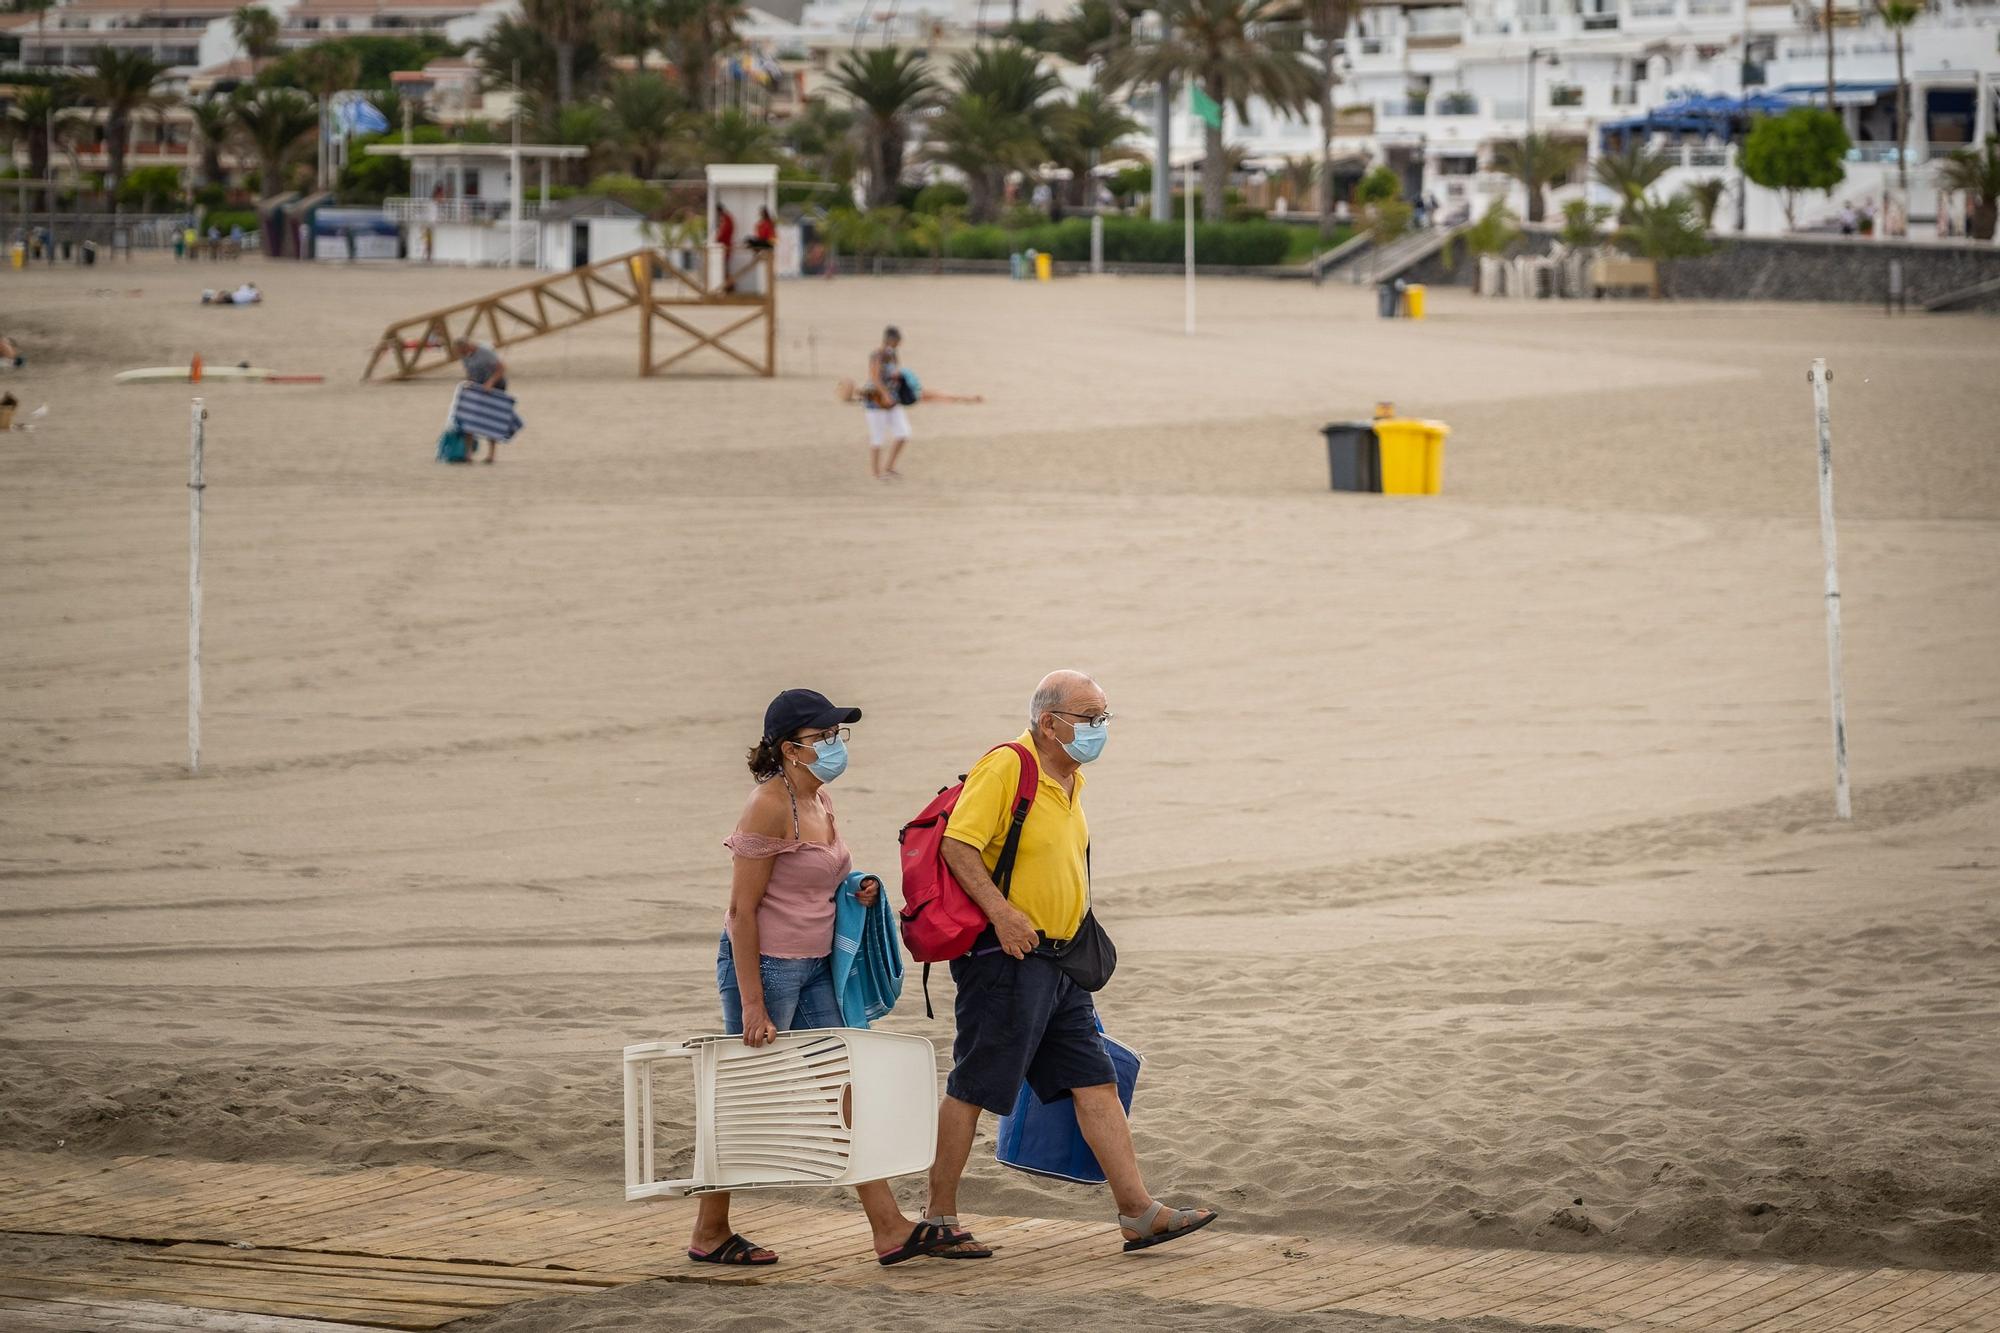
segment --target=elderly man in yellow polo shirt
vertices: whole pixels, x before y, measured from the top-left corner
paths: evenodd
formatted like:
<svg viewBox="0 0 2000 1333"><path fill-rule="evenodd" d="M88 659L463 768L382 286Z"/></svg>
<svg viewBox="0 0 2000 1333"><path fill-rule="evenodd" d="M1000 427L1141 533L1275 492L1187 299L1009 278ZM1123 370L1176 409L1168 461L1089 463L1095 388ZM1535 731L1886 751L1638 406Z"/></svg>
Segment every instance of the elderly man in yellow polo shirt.
<svg viewBox="0 0 2000 1333"><path fill-rule="evenodd" d="M1092 678L1075 670L1047 675L1032 695L1028 729L1016 741L1036 755L1040 783L1022 829L1010 880L1004 891L992 878L1006 841L1022 765L1012 748L996 748L972 768L946 830L943 855L954 876L991 922L968 954L950 963L956 988L954 1062L940 1110L938 1144L929 1182L929 1221L948 1227L964 1241L945 1257L982 1257L990 1253L957 1226L957 1191L982 1110L1009 1112L1024 1081L1044 1103L1073 1096L1078 1124L1108 1178L1128 1251L1189 1234L1216 1219L1213 1209L1169 1207L1152 1198L1143 1181L1110 1061L1097 1032L1092 997L1058 967L1049 950L1075 936L1089 906L1089 835L1081 800L1085 783L1082 768L1102 753L1111 716L1104 693Z"/></svg>

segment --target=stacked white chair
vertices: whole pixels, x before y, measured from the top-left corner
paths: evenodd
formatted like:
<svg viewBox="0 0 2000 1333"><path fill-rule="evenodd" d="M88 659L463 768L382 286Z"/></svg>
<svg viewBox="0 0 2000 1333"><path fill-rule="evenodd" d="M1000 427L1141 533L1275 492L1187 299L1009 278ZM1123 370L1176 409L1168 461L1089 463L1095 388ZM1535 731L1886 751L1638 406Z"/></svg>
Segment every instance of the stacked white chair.
<svg viewBox="0 0 2000 1333"><path fill-rule="evenodd" d="M934 1155L938 1093L934 1051L926 1038L840 1027L785 1033L765 1047L747 1047L738 1036L703 1036L680 1042L654 1042L628 1046L623 1053L625 1116L625 1194L627 1201L729 1190L817 1185L846 1186L926 1171ZM656 1062L689 1059L695 1079L695 1139L691 1177L656 1180L652 1071Z"/></svg>

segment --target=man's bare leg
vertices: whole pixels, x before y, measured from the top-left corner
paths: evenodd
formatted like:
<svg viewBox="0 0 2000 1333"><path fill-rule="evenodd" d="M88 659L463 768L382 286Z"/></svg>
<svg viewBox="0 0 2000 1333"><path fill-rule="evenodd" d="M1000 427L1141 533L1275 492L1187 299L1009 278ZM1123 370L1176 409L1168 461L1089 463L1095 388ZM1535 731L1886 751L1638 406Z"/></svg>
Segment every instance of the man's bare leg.
<svg viewBox="0 0 2000 1333"><path fill-rule="evenodd" d="M946 1095L940 1103L937 1147L929 1178L929 1201L926 1213L928 1217L955 1217L958 1211L957 1194L959 1183L968 1160L982 1108Z"/></svg>
<svg viewBox="0 0 2000 1333"><path fill-rule="evenodd" d="M896 440L891 447L886 470L888 476L900 476L895 466L908 442L908 436Z"/></svg>
<svg viewBox="0 0 2000 1333"><path fill-rule="evenodd" d="M1128 1120L1113 1083L1073 1089L1074 1108L1080 1130L1105 1173L1119 1214L1128 1217L1141 1217L1154 1201L1146 1188L1133 1147ZM1155 1219L1154 1234L1171 1229L1172 1212L1165 1210ZM1128 1239L1140 1239L1138 1232L1122 1231Z"/></svg>
<svg viewBox="0 0 2000 1333"><path fill-rule="evenodd" d="M882 479L882 461L883 451L881 446L871 446L869 453L870 461L871 476L878 480Z"/></svg>

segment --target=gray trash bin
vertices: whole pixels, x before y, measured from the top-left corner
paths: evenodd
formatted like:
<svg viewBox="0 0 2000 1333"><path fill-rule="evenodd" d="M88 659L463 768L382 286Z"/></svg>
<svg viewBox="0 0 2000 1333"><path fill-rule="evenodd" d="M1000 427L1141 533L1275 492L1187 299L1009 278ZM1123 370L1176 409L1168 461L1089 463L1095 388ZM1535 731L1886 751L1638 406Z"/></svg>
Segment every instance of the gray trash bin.
<svg viewBox="0 0 2000 1333"><path fill-rule="evenodd" d="M1387 281L1377 284L1378 300L1378 316L1391 319L1398 317L1400 302L1400 290L1398 282Z"/></svg>
<svg viewBox="0 0 2000 1333"><path fill-rule="evenodd" d="M1369 422L1332 422L1321 428L1327 444L1332 490L1339 491L1381 493L1381 484L1379 443L1375 430Z"/></svg>

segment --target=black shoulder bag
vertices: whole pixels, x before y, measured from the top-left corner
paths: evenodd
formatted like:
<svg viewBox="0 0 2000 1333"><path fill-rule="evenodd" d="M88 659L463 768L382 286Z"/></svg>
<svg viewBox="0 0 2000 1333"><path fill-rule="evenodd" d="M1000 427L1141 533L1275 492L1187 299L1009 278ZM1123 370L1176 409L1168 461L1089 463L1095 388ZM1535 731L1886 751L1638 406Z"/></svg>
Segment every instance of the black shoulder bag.
<svg viewBox="0 0 2000 1333"><path fill-rule="evenodd" d="M1096 920L1093 909L1087 896L1085 913L1074 936L1067 940L1057 941L1044 938L1035 950L1036 954L1051 958L1057 966L1074 984L1089 992L1101 990L1109 981L1116 967L1117 951L1108 934ZM1090 851L1086 847L1087 886L1090 867Z"/></svg>

